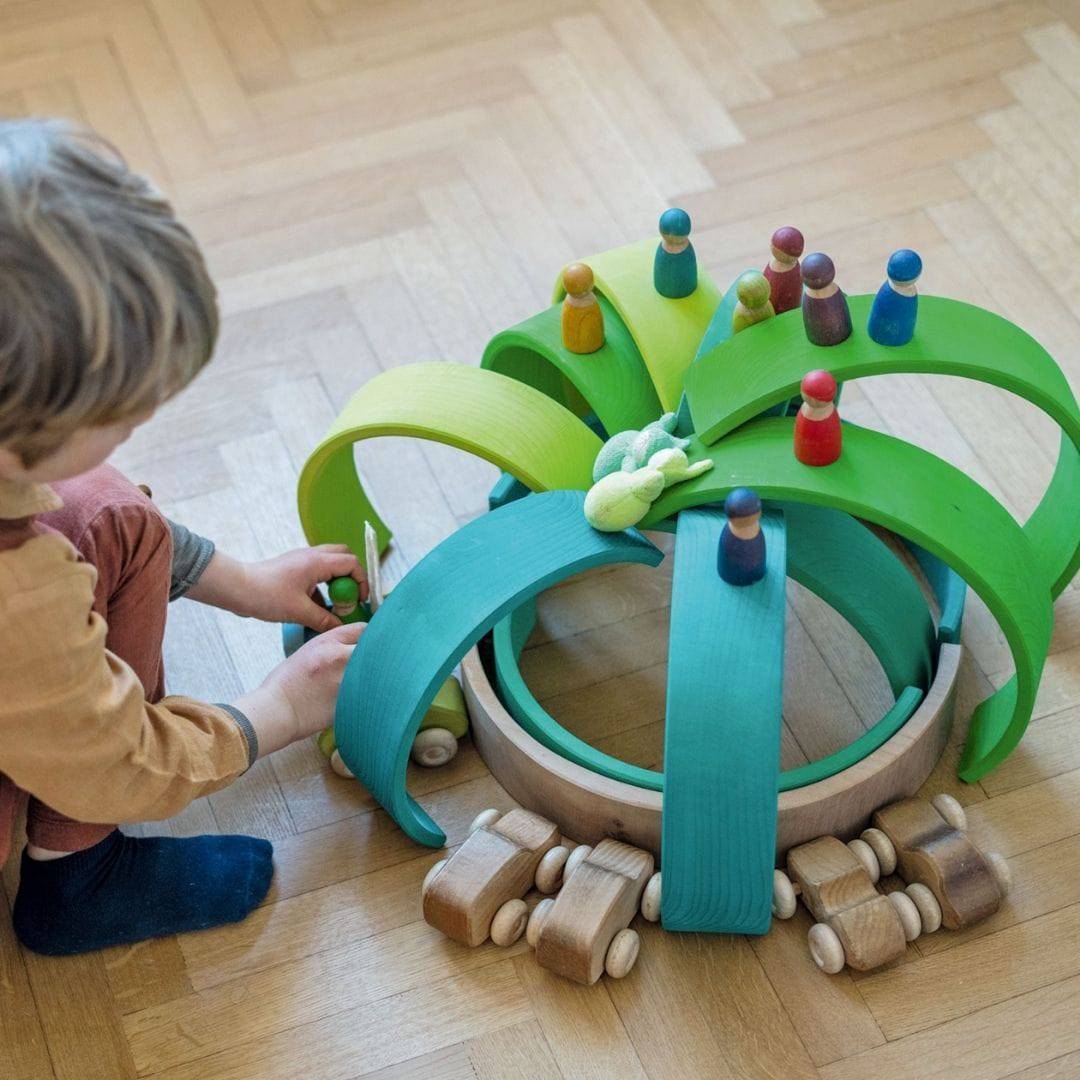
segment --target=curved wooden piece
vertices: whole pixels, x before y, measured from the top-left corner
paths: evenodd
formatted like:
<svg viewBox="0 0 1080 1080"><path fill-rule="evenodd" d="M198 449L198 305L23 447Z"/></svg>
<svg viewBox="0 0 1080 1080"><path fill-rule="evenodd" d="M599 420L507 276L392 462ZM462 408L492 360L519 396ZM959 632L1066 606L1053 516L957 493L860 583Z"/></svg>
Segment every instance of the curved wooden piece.
<svg viewBox="0 0 1080 1080"><path fill-rule="evenodd" d="M584 494L574 491L553 491L519 500L467 524L422 559L391 592L352 653L338 695L334 728L338 748L347 766L411 838L430 846L442 846L446 835L406 791L405 778L410 749L422 719L439 687L464 655L505 613L559 580L591 567L616 562L660 563L662 553L635 531L603 535L589 527L583 515Z"/></svg>
<svg viewBox="0 0 1080 1080"><path fill-rule="evenodd" d="M516 801L556 822L565 836L594 845L607 835L660 854L662 794L606 778L560 756L529 735L505 709L490 682L477 650L467 653L462 664L462 679L469 707L473 740L492 774ZM845 839L858 835L878 807L915 793L933 771L947 743L952 721L962 646L944 644L941 648L934 684L912 717L891 739L855 765L824 780L779 794L776 853L780 860L790 847L828 833Z"/></svg>
<svg viewBox="0 0 1080 1080"><path fill-rule="evenodd" d="M686 375L686 393L701 441L709 445L771 406L797 392L801 378L810 368L825 367L839 380L905 372L951 375L987 382L1021 396L1050 415L1064 432L1054 477L1044 497L1023 529L1034 547L1047 588L1057 597L1080 567L1080 410L1064 375L1039 342L1007 320L975 306L939 297L920 295L918 327L911 343L896 347L881 346L858 330L843 343L825 349L812 346L806 339L799 311L787 312L725 342L698 361ZM865 327L872 296L848 297L854 326Z"/></svg>
<svg viewBox="0 0 1080 1080"><path fill-rule="evenodd" d="M910 573L885 543L847 514L825 508L782 503L787 521L787 572L842 615L872 647L898 699L881 720L848 747L780 776L780 790L790 790L831 776L866 756L891 737L914 713L932 676L931 646L935 631L925 599ZM517 721L544 745L572 761L618 781L658 791L663 790L663 773L624 762L590 745L561 726L532 694L520 671L519 658L536 621L535 603L531 600L497 623L493 633L494 671L500 698Z"/></svg>
<svg viewBox="0 0 1080 1080"><path fill-rule="evenodd" d="M726 518L717 508L696 508L678 515L672 593L665 732L662 843L663 882L660 914L666 930L763 934L770 926L779 769L786 597L786 532L781 512L766 511L760 521L766 540L766 574L761 581L742 587L727 584L717 572L717 549Z"/></svg>
<svg viewBox="0 0 1080 1080"><path fill-rule="evenodd" d="M376 527L381 551L389 540L389 531L376 513L362 487L353 457L353 445L363 439L385 436L413 436L455 446L489 460L533 490L586 489L591 485L591 468L602 442L578 417L536 389L508 377L466 365L435 362L389 369L367 383L353 396L305 465L298 483L299 513L309 543L345 543L363 560L365 551L363 522L368 519Z"/></svg>
<svg viewBox="0 0 1080 1080"><path fill-rule="evenodd" d="M1017 674L975 709L959 771L962 779L974 781L999 764L1019 742L1028 722L1048 648L1052 623L1051 598L1030 542L1009 514L988 492L950 464L904 441L852 425L845 425L843 454L835 464L821 469L802 465L792 456L792 420L780 418L752 421L706 451L716 467L698 478L673 487L661 496L641 525L645 528L690 506L718 502L735 486L753 486L763 497L831 506L879 524L927 549L952 567L982 597L1001 628L1011 650Z"/></svg>
<svg viewBox="0 0 1080 1080"><path fill-rule="evenodd" d="M631 334L605 297L598 298L604 318L605 340L601 349L587 355L574 354L563 347L561 327L561 305L557 304L492 338L484 352L481 367L510 377L534 387L573 411L574 402L565 387L568 381L599 419L608 435L629 429L639 429L657 418L663 411L647 370Z"/></svg>
<svg viewBox="0 0 1080 1080"><path fill-rule="evenodd" d="M707 272L699 265L697 289L691 295L680 299L666 298L657 293L653 284L653 261L658 240L651 238L584 259L594 273L594 292L605 297L615 309L632 335L648 369L663 410L674 412L678 407L683 387L683 378L695 355L699 344L720 301L720 292ZM552 298L557 304L565 295L560 274Z"/></svg>

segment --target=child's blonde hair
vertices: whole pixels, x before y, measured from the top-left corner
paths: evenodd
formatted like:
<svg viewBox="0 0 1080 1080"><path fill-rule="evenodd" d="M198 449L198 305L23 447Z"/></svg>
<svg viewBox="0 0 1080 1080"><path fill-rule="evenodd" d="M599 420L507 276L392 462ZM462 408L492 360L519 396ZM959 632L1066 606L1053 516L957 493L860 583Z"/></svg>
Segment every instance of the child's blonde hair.
<svg viewBox="0 0 1080 1080"><path fill-rule="evenodd" d="M30 467L60 447L77 428L114 423L151 410L189 382L209 359L219 327L215 292L196 242L177 220L169 203L148 181L130 172L114 147L89 132L60 121L0 120L0 443Z"/></svg>

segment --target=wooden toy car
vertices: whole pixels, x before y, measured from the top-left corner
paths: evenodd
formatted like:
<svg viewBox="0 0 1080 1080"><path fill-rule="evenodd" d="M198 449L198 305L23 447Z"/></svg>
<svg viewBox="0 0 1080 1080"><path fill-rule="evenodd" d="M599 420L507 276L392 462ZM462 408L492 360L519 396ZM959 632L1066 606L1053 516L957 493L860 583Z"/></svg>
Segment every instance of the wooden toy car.
<svg viewBox="0 0 1080 1080"><path fill-rule="evenodd" d="M621 978L630 972L639 953L640 939L636 931L628 928L641 903L652 921L658 918L660 874L653 874L654 862L652 854L620 842L606 838L593 848L584 845L574 849L564 868L564 885L557 897L542 900L534 910L527 928L527 939L535 948L539 965L582 984L594 984L604 972L614 978Z"/></svg>
<svg viewBox="0 0 1080 1080"><path fill-rule="evenodd" d="M785 920L794 914L798 894L817 921L808 934L809 953L820 968L830 974L838 973L846 964L857 970L870 970L898 959L905 951L907 942L916 938L922 930L921 915L910 897L901 892L883 896L875 886L878 874L871 874L862 860L860 850L829 835L791 849L787 857L788 874L775 870L773 914Z"/></svg>
<svg viewBox="0 0 1080 1080"><path fill-rule="evenodd" d="M905 799L877 811L872 818L875 829L893 850L889 859L902 879L909 883L906 890L913 898L930 893L936 902L939 922L949 929L965 928L996 912L1011 886L1011 875L1007 862L999 853L982 853L966 835L966 815L961 805L951 796L941 793L929 803L915 798Z"/></svg>
<svg viewBox="0 0 1080 1080"><path fill-rule="evenodd" d="M839 972L845 963L858 970L868 970L900 957L905 945L896 935L897 917L908 942L925 933L933 933L943 925L953 930L968 926L995 912L1012 883L1008 865L998 853L982 854L964 834L966 815L954 797L941 793L930 803L917 799L906 799L875 812L873 826L846 844L826 836L788 851L788 875L775 870L773 914L785 919L794 914L798 893L819 923L810 929L809 944L814 961L828 973ZM908 883L905 889L882 896L874 887L881 876L895 872ZM880 900L893 906L896 918L891 917Z"/></svg>
<svg viewBox="0 0 1080 1080"><path fill-rule="evenodd" d="M522 898L533 886L548 894L559 887L570 850L560 844L560 832L554 824L528 810L514 809L502 816L496 809L486 809L473 821L468 838L454 854L431 867L422 885L423 918L452 939L470 947L480 945L490 937L495 944L506 947L520 938L528 920L528 907Z"/></svg>

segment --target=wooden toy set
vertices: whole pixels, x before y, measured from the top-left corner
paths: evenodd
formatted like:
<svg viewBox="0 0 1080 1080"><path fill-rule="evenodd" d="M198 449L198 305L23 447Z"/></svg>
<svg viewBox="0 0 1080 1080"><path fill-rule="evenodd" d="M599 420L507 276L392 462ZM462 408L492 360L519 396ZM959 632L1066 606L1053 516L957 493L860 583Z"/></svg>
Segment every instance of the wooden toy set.
<svg viewBox="0 0 1080 1080"><path fill-rule="evenodd" d="M995 910L1006 890L1002 861L981 855L963 835L957 805L911 801L944 750L953 715L965 590L973 587L996 619L1013 657L1016 674L975 709L958 771L962 780L977 781L1016 748L1030 717L1052 629L1052 604L1080 565L1080 410L1063 374L1038 342L1005 319L972 305L916 292L922 261L914 251L895 252L877 296L846 296L828 255L808 254L797 228L777 229L766 268L744 272L723 294L697 262L686 212L668 209L660 220L660 236L585 259L559 274L551 306L491 339L480 366L427 362L386 371L358 390L303 468L297 497L308 541L348 543L373 573L390 534L363 491L353 453L364 439L392 434L426 438L473 452L504 470L485 514L439 544L385 598L347 666L332 732L341 759L408 835L423 845L443 846L446 835L406 790L407 762L433 702L459 663L476 746L498 782L526 809L479 828L425 885L424 914L456 940L511 939L526 925L524 895L564 854L559 834L593 848L567 860L561 893L538 904L527 926L540 963L584 981L627 970L638 945L627 925L642 899L666 929L764 934L774 915L791 916L797 892L816 919L810 948L822 968L871 967L895 958L918 934L969 923ZM624 562L656 567L665 555L634 526L674 534L663 772L618 759L569 732L537 702L518 666L541 593L582 570ZM843 381L903 372L953 375L989 383L1023 397L1053 418L1062 431L1056 469L1039 505L1023 525L965 473L901 439L843 422ZM894 704L850 744L791 770L779 767L787 576L837 610L865 640L888 679ZM875 883L895 866L908 888L883 896ZM904 558L869 523L905 544L920 573Z"/></svg>

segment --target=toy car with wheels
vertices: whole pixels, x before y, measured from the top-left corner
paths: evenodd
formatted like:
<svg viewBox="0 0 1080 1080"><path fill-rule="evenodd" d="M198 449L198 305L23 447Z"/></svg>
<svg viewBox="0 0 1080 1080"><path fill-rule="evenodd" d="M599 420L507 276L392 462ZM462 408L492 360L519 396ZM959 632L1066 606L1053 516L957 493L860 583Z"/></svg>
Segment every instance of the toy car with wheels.
<svg viewBox="0 0 1080 1080"><path fill-rule="evenodd" d="M940 923L949 929L963 929L995 913L1011 888L1011 874L1007 861L997 852L981 852L966 835L966 814L957 799L941 793L929 803L916 798L906 799L878 810L873 817L874 830L892 849L891 861L912 896L931 894L938 908Z"/></svg>
<svg viewBox="0 0 1080 1080"><path fill-rule="evenodd" d="M558 889L570 851L561 844L558 827L531 811L515 809L503 815L494 809L486 809L471 823L469 836L455 853L431 866L421 889L424 919L452 939L470 947L480 945L489 938L498 946L512 945L525 931L529 909L523 898L533 886L548 894Z"/></svg>
<svg viewBox="0 0 1080 1080"><path fill-rule="evenodd" d="M780 870L774 871L773 912L781 920L794 915L798 894L816 920L807 937L812 960L826 973L835 974L847 965L856 970L869 970L894 961L903 955L908 941L916 939L923 930L923 923L914 901L902 891L885 896L875 888L879 875L876 863L872 874L862 859L862 846L870 850L862 839L846 844L834 837L825 836L792 849L787 855L787 874Z"/></svg>
<svg viewBox="0 0 1080 1080"><path fill-rule="evenodd" d="M418 765L431 769L447 764L457 753L459 740L468 731L468 716L462 688L455 676L446 679L421 722L411 750L412 760ZM369 588L368 603L360 601L358 583L351 577L336 578L328 583L329 608L344 622L369 621L382 603L386 593L381 577L377 543L374 529L365 521L365 543ZM341 758L332 729L327 727L317 738L317 744L330 761L331 767L338 776L352 778L353 774ZM283 649L287 658L318 633L296 624L284 624L282 630Z"/></svg>
<svg viewBox="0 0 1080 1080"><path fill-rule="evenodd" d="M564 869L564 884L557 897L542 900L533 911L527 929L528 942L535 947L537 962L543 967L580 983L593 984L605 973L614 978L623 978L634 967L640 948L639 934L629 927L641 904L653 921L659 916L659 874L653 874L654 862L652 854L613 839L604 839L594 848L583 845L573 850Z"/></svg>

